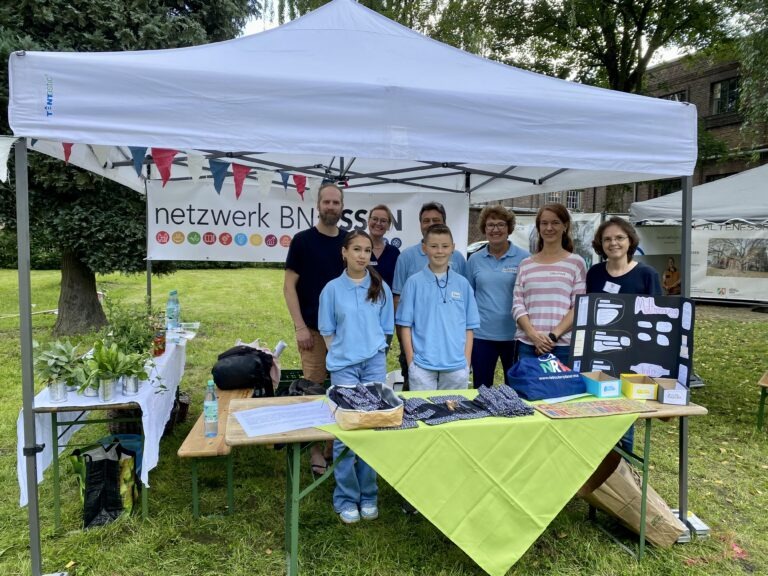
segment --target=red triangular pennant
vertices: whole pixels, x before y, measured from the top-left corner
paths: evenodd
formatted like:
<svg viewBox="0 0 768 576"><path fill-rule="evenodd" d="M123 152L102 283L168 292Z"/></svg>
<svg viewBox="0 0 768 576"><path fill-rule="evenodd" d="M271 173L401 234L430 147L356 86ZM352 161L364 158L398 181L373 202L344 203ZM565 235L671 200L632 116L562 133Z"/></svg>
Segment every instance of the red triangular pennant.
<svg viewBox="0 0 768 576"><path fill-rule="evenodd" d="M177 150L157 148L151 148L150 152L154 162L161 176L163 188L165 186L171 175L171 167L173 159L178 152Z"/></svg>
<svg viewBox="0 0 768 576"><path fill-rule="evenodd" d="M239 199L241 195L242 191L243 184L246 177L251 170L251 167L234 163L233 162L232 167L235 189L236 198Z"/></svg>
<svg viewBox="0 0 768 576"><path fill-rule="evenodd" d="M293 175L292 177L298 193L301 197L304 201L304 194L306 187L307 177L303 175Z"/></svg>
<svg viewBox="0 0 768 576"><path fill-rule="evenodd" d="M64 142L66 143L62 143L64 154L65 163L68 163L70 157L73 144L74 143L68 143Z"/></svg>

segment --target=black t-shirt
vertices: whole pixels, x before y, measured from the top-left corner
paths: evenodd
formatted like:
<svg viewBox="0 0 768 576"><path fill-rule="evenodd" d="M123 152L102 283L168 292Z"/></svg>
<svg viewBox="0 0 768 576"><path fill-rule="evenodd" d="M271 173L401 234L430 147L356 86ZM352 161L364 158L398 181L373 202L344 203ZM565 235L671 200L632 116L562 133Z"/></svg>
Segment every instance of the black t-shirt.
<svg viewBox="0 0 768 576"><path fill-rule="evenodd" d="M344 230L339 230L339 234L334 237L327 236L318 231L316 227L296 233L290 244L285 266L298 274L297 291L300 308L304 321L309 328L317 330L318 320L319 298L322 290L328 282L340 276L344 269L344 265L341 252L346 234Z"/></svg>
<svg viewBox="0 0 768 576"><path fill-rule="evenodd" d="M621 276L613 277L606 271L606 261L594 265L588 270L586 280L586 293L615 293L649 295L662 295L659 276L655 269L640 262L630 271Z"/></svg>

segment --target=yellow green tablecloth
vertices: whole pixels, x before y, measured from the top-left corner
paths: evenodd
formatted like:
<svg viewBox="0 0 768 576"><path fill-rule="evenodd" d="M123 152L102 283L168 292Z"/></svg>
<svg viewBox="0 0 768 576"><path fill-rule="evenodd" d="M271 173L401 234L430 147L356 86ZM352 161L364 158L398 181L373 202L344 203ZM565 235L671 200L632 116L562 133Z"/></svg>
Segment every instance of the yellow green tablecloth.
<svg viewBox="0 0 768 576"><path fill-rule="evenodd" d="M343 431L337 425L322 426L347 445L370 465L429 520L489 574L501 576L521 557L583 484L634 421L636 414L589 418L552 420L537 412L533 416L513 418L488 418L431 426L421 423L417 429L384 431L367 430ZM429 394L419 393L421 397L439 394L434 392ZM466 395L473 396L475 391L465 391Z"/></svg>

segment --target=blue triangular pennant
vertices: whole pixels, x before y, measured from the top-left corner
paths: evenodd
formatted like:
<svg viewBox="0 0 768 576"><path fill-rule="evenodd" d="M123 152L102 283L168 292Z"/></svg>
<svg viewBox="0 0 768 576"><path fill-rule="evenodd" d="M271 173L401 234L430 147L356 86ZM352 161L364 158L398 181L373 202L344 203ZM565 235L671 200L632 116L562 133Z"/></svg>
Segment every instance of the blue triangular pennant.
<svg viewBox="0 0 768 576"><path fill-rule="evenodd" d="M286 172L282 171L279 171L284 189L287 193L288 181L289 183L290 174Z"/></svg>
<svg viewBox="0 0 768 576"><path fill-rule="evenodd" d="M31 147L34 147L38 140L39 139L33 138L31 140Z"/></svg>
<svg viewBox="0 0 768 576"><path fill-rule="evenodd" d="M213 160L209 160L209 165L211 173L213 177L214 187L217 193L220 194L225 179L229 168L229 163Z"/></svg>
<svg viewBox="0 0 768 576"><path fill-rule="evenodd" d="M142 168L145 156L147 151L147 147L138 147L128 146L132 156L134 168L138 176L142 176Z"/></svg>

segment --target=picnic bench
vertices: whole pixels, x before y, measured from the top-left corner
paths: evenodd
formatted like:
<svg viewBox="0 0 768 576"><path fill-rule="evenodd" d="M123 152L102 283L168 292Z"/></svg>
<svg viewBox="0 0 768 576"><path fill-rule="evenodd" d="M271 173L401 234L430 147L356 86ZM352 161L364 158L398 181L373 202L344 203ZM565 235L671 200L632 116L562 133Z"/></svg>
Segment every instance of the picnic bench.
<svg viewBox="0 0 768 576"><path fill-rule="evenodd" d="M758 382L758 385L761 389L761 394L759 404L757 419L757 426L758 430L762 430L763 428L764 415L766 400L767 395L768 397L768 372L765 372L761 378Z"/></svg>
<svg viewBox="0 0 768 576"><path fill-rule="evenodd" d="M191 458L192 486L192 502L193 516L199 518L198 465L198 461L203 458L226 458L227 513L232 514L234 506L233 471L233 459L230 446L226 444L225 437L228 418L230 401L234 399L243 399L250 398L252 394L252 389L237 389L233 390L217 390L218 406L218 434L214 437L206 437L204 431L204 416L202 412L178 450L177 455L181 458Z"/></svg>

